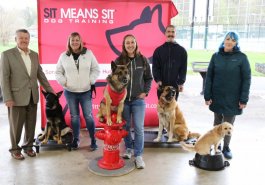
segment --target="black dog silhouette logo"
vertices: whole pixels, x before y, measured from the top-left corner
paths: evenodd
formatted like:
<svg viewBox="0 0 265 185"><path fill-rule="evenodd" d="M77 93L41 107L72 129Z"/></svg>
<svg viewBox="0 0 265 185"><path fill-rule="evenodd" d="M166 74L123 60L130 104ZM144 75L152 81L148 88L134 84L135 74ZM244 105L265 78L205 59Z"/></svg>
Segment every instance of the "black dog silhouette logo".
<svg viewBox="0 0 265 185"><path fill-rule="evenodd" d="M138 45L141 51L147 58L151 59L153 52L155 48L163 43L163 37L165 30L162 19L162 7L160 3L152 9L148 6L144 8L139 18L139 19L134 20L127 25L108 30L106 30L106 38L109 45L112 51L117 55L121 55L122 44L122 40L124 36L128 34L132 34L136 37ZM151 46L155 47L151 49L146 47L152 45ZM146 48L146 52L145 49Z"/></svg>

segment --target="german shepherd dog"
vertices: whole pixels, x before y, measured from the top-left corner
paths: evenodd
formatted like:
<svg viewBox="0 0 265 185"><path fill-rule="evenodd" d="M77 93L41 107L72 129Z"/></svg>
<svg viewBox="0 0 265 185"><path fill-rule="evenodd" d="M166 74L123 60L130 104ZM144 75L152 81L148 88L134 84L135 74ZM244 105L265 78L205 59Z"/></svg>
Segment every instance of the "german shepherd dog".
<svg viewBox="0 0 265 185"><path fill-rule="evenodd" d="M42 91L42 93L45 97L46 103L46 110L45 110L47 122L45 128L44 133L37 138L41 141L42 141L42 144L47 144L48 141L50 136L52 136L52 132L56 134L53 138L58 141L57 142L58 144L62 144L61 129L66 125L62 109L62 107L59 102L59 99L63 92L63 90L57 93L56 92L57 96L51 93L48 93L44 91Z"/></svg>
<svg viewBox="0 0 265 185"><path fill-rule="evenodd" d="M101 101L99 109L97 116L98 117L100 122L104 122L105 120L105 115L106 117L106 121L107 125L112 125L111 116L111 112L117 112L117 123L122 123L122 114L124 106L124 102L127 94L127 85L130 79L128 64L126 65L118 65L114 62L112 60L111 65L111 69L112 71L110 75L106 78L107 82L107 86L104 90L104 99Z"/></svg>
<svg viewBox="0 0 265 185"><path fill-rule="evenodd" d="M158 135L156 139L154 139L154 142L157 142L161 141L162 133L164 127L167 131L168 135L168 140L167 142L179 141L183 141L192 138L199 138L201 134L197 133L191 133L188 128L187 124L181 111L178 106L176 99L175 101L176 90L174 87L170 86L159 86L158 92L159 98L158 104L157 107L159 122L159 128Z"/></svg>

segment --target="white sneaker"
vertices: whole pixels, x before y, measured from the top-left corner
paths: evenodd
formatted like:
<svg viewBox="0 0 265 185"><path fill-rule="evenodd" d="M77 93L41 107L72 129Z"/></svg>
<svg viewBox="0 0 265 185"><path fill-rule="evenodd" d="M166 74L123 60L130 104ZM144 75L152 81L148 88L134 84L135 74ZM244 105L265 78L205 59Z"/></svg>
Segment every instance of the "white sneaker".
<svg viewBox="0 0 265 185"><path fill-rule="evenodd" d="M145 164L142 157L141 156L137 156L135 159L136 168L139 169L144 169L145 168Z"/></svg>
<svg viewBox="0 0 265 185"><path fill-rule="evenodd" d="M123 158L126 159L131 159L132 155L132 149L131 148L127 148L124 154L123 153Z"/></svg>

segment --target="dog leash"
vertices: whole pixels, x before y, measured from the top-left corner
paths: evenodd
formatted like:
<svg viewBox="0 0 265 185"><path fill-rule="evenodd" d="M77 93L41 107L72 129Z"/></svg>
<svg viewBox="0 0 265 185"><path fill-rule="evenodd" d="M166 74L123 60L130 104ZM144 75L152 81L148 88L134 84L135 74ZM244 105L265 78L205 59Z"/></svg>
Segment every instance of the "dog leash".
<svg viewBox="0 0 265 185"><path fill-rule="evenodd" d="M107 82L96 82L96 84L92 84L91 87L90 91L91 89L91 98L94 99L96 98L96 87L105 87L107 84ZM95 97L93 97L93 96L93 91L95 95Z"/></svg>
<svg viewBox="0 0 265 185"><path fill-rule="evenodd" d="M96 97L96 88L94 83L92 86L91 84L91 99L95 99ZM93 91L95 95L93 98Z"/></svg>

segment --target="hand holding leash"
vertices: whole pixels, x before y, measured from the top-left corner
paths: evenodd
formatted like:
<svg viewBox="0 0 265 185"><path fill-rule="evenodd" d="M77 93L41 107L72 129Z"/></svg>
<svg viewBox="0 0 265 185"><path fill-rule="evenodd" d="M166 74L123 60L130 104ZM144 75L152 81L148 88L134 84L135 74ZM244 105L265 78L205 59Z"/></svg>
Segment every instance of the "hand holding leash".
<svg viewBox="0 0 265 185"><path fill-rule="evenodd" d="M10 107L14 106L15 102L11 100L9 101L8 101L4 104L8 107Z"/></svg>

